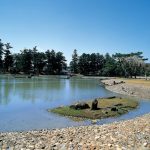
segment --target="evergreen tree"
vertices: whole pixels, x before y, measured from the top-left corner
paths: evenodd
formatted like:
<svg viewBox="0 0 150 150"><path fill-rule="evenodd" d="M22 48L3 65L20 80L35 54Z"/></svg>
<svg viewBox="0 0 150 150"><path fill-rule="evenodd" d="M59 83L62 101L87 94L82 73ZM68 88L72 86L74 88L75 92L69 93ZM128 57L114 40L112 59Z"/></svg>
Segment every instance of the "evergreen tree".
<svg viewBox="0 0 150 150"><path fill-rule="evenodd" d="M76 48L73 52L72 57L72 61L70 62L70 66L71 72L76 73L80 72L79 71L79 66L78 65L79 59Z"/></svg>
<svg viewBox="0 0 150 150"><path fill-rule="evenodd" d="M43 73L43 69L46 64L46 57L44 53L43 52L39 52L37 53L36 62L37 62L36 65L36 74L40 74Z"/></svg>
<svg viewBox="0 0 150 150"><path fill-rule="evenodd" d="M56 72L56 54L54 50L49 51L51 50L47 50L45 53L46 57L46 61L47 65L46 72L48 74L55 74Z"/></svg>
<svg viewBox="0 0 150 150"><path fill-rule="evenodd" d="M91 61L90 58L90 54L87 54L83 53L79 58L79 69L81 74L85 75L89 75L91 69L90 66Z"/></svg>
<svg viewBox="0 0 150 150"><path fill-rule="evenodd" d="M116 65L117 65L115 60L108 54L110 53L106 53L105 58L105 63L103 68L102 75L107 76L116 76Z"/></svg>
<svg viewBox="0 0 150 150"><path fill-rule="evenodd" d="M19 52L18 54L14 54L13 57L13 73L15 74L20 72L23 71L22 62L23 59L21 54Z"/></svg>
<svg viewBox="0 0 150 150"><path fill-rule="evenodd" d="M93 53L90 55L90 69L91 67L90 72L94 75L100 75L102 71L102 69L104 65L105 60L104 59L103 55L100 55L98 52L97 54Z"/></svg>
<svg viewBox="0 0 150 150"><path fill-rule="evenodd" d="M4 69L6 72L10 71L10 70L13 65L13 56L11 54L10 50L12 47L11 48L10 43L6 43L5 45L4 54Z"/></svg>
<svg viewBox="0 0 150 150"><path fill-rule="evenodd" d="M49 74L60 74L64 68L65 69L66 69L66 65L65 61L66 63L65 57L64 57L62 52L57 52L57 53L53 50L49 51L51 50L47 50L45 54L46 54L46 61L47 59L46 63L47 61L46 73Z"/></svg>
<svg viewBox="0 0 150 150"><path fill-rule="evenodd" d="M0 73L2 71L3 67L3 60L2 59L3 53L4 47L3 49L4 44L2 42L0 38Z"/></svg>
<svg viewBox="0 0 150 150"><path fill-rule="evenodd" d="M59 74L65 69L66 69L67 65L66 66L66 61L65 57L64 57L62 52L57 52L56 55L56 73Z"/></svg>
<svg viewBox="0 0 150 150"><path fill-rule="evenodd" d="M23 49L25 50L21 51L21 55L22 59L21 62L22 66L22 70L24 73L31 74L29 73L33 72L32 59L32 50L28 49Z"/></svg>
<svg viewBox="0 0 150 150"><path fill-rule="evenodd" d="M33 46L32 53L32 60L33 72L36 73L37 71L37 66L38 62L37 55L38 49L37 51L37 46L35 46L34 48Z"/></svg>

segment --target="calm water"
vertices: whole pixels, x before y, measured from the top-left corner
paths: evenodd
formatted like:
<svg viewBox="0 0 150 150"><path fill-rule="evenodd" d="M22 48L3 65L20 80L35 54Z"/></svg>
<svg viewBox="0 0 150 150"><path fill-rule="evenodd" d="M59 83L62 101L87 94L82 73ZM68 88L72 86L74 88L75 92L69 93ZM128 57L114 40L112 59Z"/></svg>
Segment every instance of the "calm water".
<svg viewBox="0 0 150 150"><path fill-rule="evenodd" d="M28 79L23 79L0 77L0 131L14 131L38 129L47 128L57 128L71 126L86 125L91 124L91 121L89 120L78 122L72 121L71 119L47 112L47 108L53 108L62 105L66 105L71 104L79 100L87 100L91 98L111 96L116 94L108 91L99 85L98 80L88 79L73 78L68 80L69 79L60 79L56 77L51 77ZM100 120L97 124L101 124L135 117L145 113L150 112L150 101L142 101L139 108L129 113L117 118L112 118Z"/></svg>

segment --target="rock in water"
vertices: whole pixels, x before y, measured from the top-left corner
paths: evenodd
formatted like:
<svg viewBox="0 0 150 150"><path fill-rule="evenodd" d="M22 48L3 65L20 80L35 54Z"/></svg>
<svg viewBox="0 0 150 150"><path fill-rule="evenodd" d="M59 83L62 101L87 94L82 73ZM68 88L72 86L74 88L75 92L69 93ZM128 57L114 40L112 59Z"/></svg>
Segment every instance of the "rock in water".
<svg viewBox="0 0 150 150"><path fill-rule="evenodd" d="M97 120L91 120L92 125L93 124L96 124L97 122Z"/></svg>

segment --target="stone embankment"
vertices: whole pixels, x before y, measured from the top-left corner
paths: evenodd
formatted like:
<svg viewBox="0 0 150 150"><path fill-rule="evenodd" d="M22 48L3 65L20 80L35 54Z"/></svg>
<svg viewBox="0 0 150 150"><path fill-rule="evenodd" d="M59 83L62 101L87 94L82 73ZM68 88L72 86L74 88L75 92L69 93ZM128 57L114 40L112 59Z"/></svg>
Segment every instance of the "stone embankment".
<svg viewBox="0 0 150 150"><path fill-rule="evenodd" d="M134 83L133 81L133 83L127 80L115 79L107 79L109 80L104 80L100 81L105 85L105 88L116 93L119 93L125 95L134 96L140 98L146 99L150 99L150 84L148 86L148 84L146 85L144 81L142 85L142 82L138 83ZM148 82L150 83L150 81L146 81ZM132 80L135 81L137 80Z"/></svg>
<svg viewBox="0 0 150 150"><path fill-rule="evenodd" d="M46 130L35 131L21 132L14 132L0 133L0 149L5 150L43 150L41 149L50 150L54 149L63 150L90 150L94 149L101 150L99 149L108 150L135 150L150 150L150 114L145 115L131 120L123 121L105 125L99 125L101 126L95 125L91 126L71 127L62 129Z"/></svg>

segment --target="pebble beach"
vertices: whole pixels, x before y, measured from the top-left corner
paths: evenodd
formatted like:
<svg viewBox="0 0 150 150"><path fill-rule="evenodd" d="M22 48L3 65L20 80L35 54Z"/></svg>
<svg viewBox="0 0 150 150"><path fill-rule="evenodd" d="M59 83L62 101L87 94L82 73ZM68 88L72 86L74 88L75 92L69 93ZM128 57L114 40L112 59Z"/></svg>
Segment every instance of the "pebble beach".
<svg viewBox="0 0 150 150"><path fill-rule="evenodd" d="M55 150L53 149L60 150L90 150L94 149L99 150L99 149L108 150L126 150L130 149L137 150L150 150L150 113L145 115L131 120L123 121L105 125L94 125L88 126L72 127L60 129L48 130L33 131L23 132L14 132L0 133L0 144L1 150L43 150L41 149L50 150Z"/></svg>

